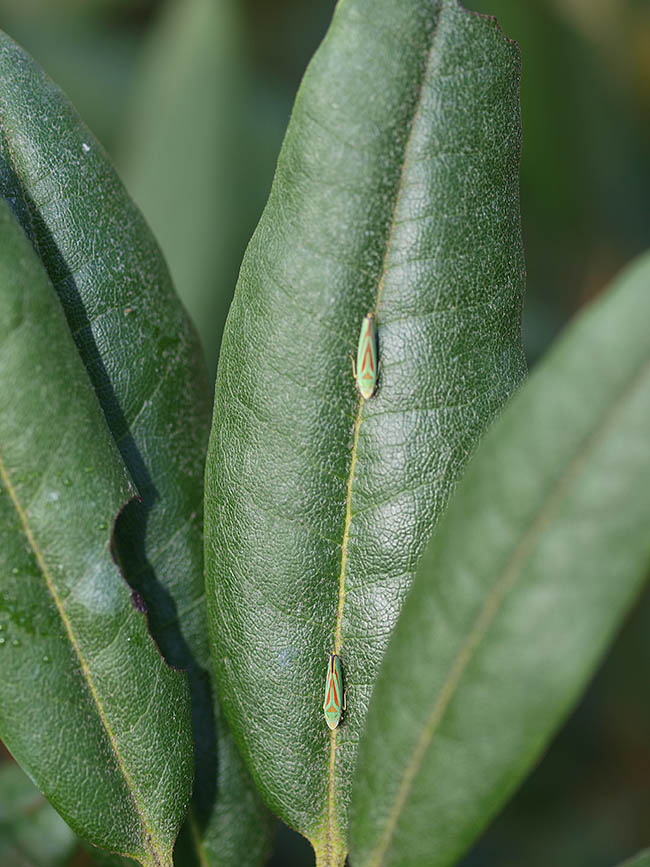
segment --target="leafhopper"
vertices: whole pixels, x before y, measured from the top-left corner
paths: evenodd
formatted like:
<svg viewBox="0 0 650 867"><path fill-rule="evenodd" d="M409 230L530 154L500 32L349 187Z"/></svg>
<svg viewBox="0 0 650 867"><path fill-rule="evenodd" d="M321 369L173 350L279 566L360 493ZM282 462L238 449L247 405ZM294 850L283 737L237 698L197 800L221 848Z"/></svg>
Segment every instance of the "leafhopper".
<svg viewBox="0 0 650 867"><path fill-rule="evenodd" d="M346 707L346 700L342 682L342 667L340 657L335 654L330 654L328 665L323 708L326 722L329 728L333 730L339 725L342 713Z"/></svg>
<svg viewBox="0 0 650 867"><path fill-rule="evenodd" d="M365 399L371 398L375 393L377 386L378 360L377 355L377 339L373 313L369 312L362 321L357 351L356 362L352 357L352 364L356 387L360 395Z"/></svg>

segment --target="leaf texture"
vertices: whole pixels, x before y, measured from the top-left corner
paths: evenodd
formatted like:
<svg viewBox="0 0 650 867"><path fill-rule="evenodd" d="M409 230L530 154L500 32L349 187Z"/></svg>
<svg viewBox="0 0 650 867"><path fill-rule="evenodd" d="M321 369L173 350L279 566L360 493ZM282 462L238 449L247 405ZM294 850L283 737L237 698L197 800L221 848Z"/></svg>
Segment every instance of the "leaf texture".
<svg viewBox="0 0 650 867"><path fill-rule="evenodd" d="M254 777L272 810L313 842L319 864L342 864L345 856L350 783L374 679L420 555L479 436L524 376L519 324L524 278L519 219L517 170L519 157L518 52L491 20L468 13L453 2L343 0L300 88L267 207L247 252L226 328L217 379L213 427L206 471L206 565L212 650L226 714ZM356 351L361 318L375 312L381 365L376 397L362 402L354 389L349 355ZM348 706L340 726L330 733L321 712L329 652L341 655Z"/></svg>
<svg viewBox="0 0 650 867"><path fill-rule="evenodd" d="M0 205L0 437L0 734L11 751L74 830L95 844L134 857L147 867L171 865L171 850L190 797L192 774L190 707L185 675L166 666L148 633L145 616L132 603L131 594L111 556L112 529L117 514L135 493L111 436L51 284L21 228L3 201Z"/></svg>
<svg viewBox="0 0 650 867"><path fill-rule="evenodd" d="M646 323L650 314L650 256L646 255L617 280L614 290L577 319L488 433L423 557L378 678L360 748L353 798L351 833L353 864L363 867L453 864L530 768L576 700L642 584L650 557L650 453L647 442L650 425L650 337Z"/></svg>
<svg viewBox="0 0 650 867"><path fill-rule="evenodd" d="M140 495L125 508L117 524L114 545L125 576L148 610L150 629L168 662L188 671L192 696L196 773L191 821L199 839L212 828L214 850L210 864L229 864L229 851L237 859L245 839L248 854L268 846L268 822L261 804L252 794L233 800L247 784L240 759L220 717L210 680L210 662L204 606L202 512L204 459L209 429L210 397L207 375L196 335L174 292L165 262L143 217L128 196L102 148L63 95L29 56L5 35L0 36L0 189L28 234L57 291L77 345L123 459Z"/></svg>

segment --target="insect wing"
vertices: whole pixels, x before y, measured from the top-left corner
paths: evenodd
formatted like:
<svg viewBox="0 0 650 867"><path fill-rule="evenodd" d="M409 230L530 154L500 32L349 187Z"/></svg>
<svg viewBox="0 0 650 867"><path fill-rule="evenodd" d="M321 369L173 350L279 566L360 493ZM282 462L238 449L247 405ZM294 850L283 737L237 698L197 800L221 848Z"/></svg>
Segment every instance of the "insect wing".
<svg viewBox="0 0 650 867"><path fill-rule="evenodd" d="M376 388L377 374L377 346L376 333L373 314L369 313L362 322L357 352L356 370L357 374L357 382L360 392L365 399L372 397Z"/></svg>
<svg viewBox="0 0 650 867"><path fill-rule="evenodd" d="M342 688L341 665L339 657L332 653L329 660L325 691L325 697L323 706L326 722L330 729L336 728L340 722L342 707Z"/></svg>

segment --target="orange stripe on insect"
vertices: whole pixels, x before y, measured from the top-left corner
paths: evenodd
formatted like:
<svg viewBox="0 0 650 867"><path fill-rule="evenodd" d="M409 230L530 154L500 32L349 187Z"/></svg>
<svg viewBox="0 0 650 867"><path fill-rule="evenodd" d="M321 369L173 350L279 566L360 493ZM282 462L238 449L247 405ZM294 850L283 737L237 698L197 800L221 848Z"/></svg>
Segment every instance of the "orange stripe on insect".
<svg viewBox="0 0 650 867"><path fill-rule="evenodd" d="M370 373L366 374L371 376L374 371L374 367L372 354L370 344L367 344L365 349L361 371L363 375L363 373L366 369L366 364L368 363L370 369Z"/></svg>
<svg viewBox="0 0 650 867"><path fill-rule="evenodd" d="M345 699L342 688L342 671L340 658L335 654L331 654L328 664L327 677L325 689L325 700L323 705L323 709L327 725L331 729L336 728L339 724L342 712L345 708ZM343 708L341 705L341 698L343 694Z"/></svg>
<svg viewBox="0 0 650 867"><path fill-rule="evenodd" d="M377 356L377 340L374 323L374 314L370 311L362 321L357 350L356 361L352 357L352 364L356 387L360 395L365 399L371 398L375 393L377 386L378 363Z"/></svg>

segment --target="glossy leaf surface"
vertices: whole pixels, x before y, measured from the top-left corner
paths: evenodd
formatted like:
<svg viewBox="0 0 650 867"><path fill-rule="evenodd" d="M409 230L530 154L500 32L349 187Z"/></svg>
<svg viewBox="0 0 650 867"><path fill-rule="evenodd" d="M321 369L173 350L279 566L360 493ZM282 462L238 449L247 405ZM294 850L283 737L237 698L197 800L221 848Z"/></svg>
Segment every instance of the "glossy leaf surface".
<svg viewBox="0 0 650 867"><path fill-rule="evenodd" d="M644 579L650 557L650 452L647 445L650 426L650 257L646 256L622 274L611 293L584 313L566 333L489 432L420 563L418 573L378 677L360 750L353 796L351 832L353 864L358 865L450 865L490 819L532 765L580 693Z"/></svg>
<svg viewBox="0 0 650 867"><path fill-rule="evenodd" d="M169 663L188 670L192 695L196 774L191 820L200 837L209 826L218 838L213 864L230 864L227 853L234 850L235 864L244 839L247 852L264 850L269 837L262 806L251 794L238 798L246 784L231 738L225 731L219 750L220 722L208 671L210 665L204 606L202 531L203 464L208 433L210 394L198 340L175 294L163 258L144 219L126 193L108 158L59 89L47 78L37 64L6 36L0 38L0 115L1 121L0 188L20 219L57 290L80 353L98 395L113 437L142 499L129 503L116 527L116 546L121 568L148 608L150 629ZM228 821L232 809L237 809L237 819Z"/></svg>
<svg viewBox="0 0 650 867"><path fill-rule="evenodd" d="M4 202L0 207L0 488L0 734L9 749L75 831L97 845L137 858L147 867L171 865L171 850L190 797L192 774L192 749L189 699L185 675L166 666L148 632L146 619L133 603L130 592L111 555L113 523L134 492L68 328L52 285L23 231Z"/></svg>
<svg viewBox="0 0 650 867"><path fill-rule="evenodd" d="M218 371L214 420L206 476L206 562L213 654L227 716L255 779L273 811L312 840L320 864L341 864L345 854L349 787L374 678L420 554L479 435L524 375L519 329L524 269L519 228L517 168L519 155L518 54L492 21L466 12L454 2L346 0L338 5L329 33L306 73L296 103L267 208L246 254L227 325ZM356 351L361 320L370 310L376 314L380 367L377 394L366 402L356 395L349 355ZM324 721L322 705L329 652L340 653L348 704L339 727L330 733Z"/></svg>

